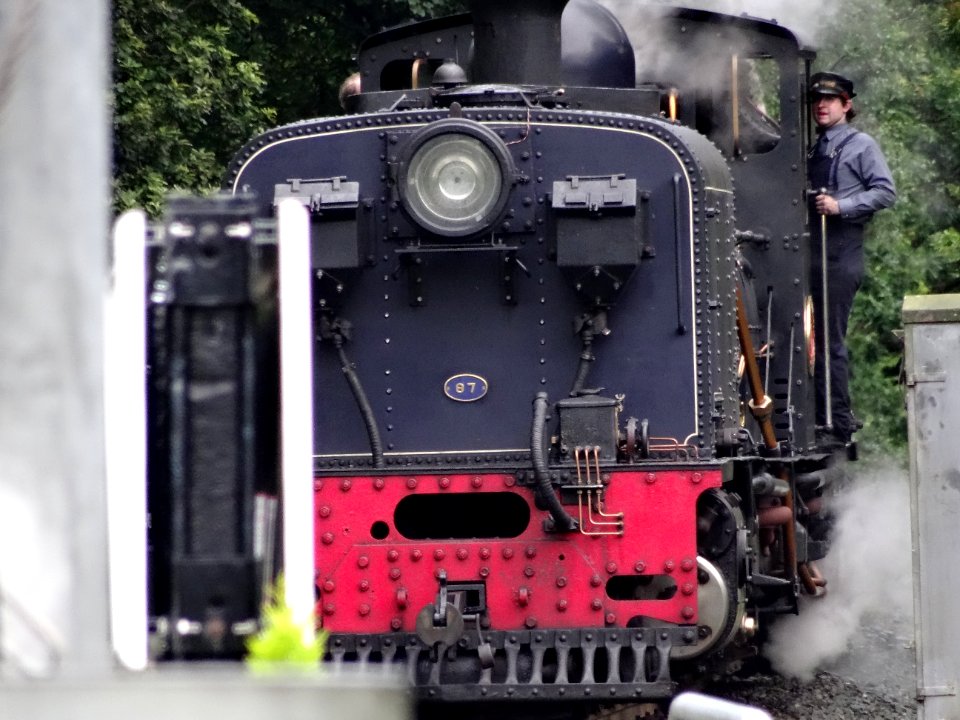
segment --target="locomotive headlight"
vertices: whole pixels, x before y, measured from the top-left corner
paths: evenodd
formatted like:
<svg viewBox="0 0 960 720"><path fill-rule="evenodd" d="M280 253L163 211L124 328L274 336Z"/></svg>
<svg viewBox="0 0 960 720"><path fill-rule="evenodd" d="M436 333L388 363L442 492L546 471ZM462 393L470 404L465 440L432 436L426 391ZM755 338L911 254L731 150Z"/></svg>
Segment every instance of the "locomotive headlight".
<svg viewBox="0 0 960 720"><path fill-rule="evenodd" d="M460 119L448 119L431 124L412 137L401 158L398 182L401 200L410 217L427 232L440 236L461 237L483 233L499 218L507 203L513 171L512 161L506 146L493 132L478 123Z"/></svg>

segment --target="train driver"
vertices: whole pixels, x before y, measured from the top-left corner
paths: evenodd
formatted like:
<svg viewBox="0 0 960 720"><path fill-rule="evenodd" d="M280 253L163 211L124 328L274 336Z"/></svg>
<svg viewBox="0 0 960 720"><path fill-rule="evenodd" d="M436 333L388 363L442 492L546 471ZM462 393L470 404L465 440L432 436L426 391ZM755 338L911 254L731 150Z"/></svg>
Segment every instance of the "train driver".
<svg viewBox="0 0 960 720"><path fill-rule="evenodd" d="M808 93L818 138L808 157L808 177L814 198L811 210L812 270L811 287L814 301L817 350L815 372L817 399L817 423L827 442L847 443L860 425L852 413L848 387L849 361L845 338L854 297L863 280L865 267L863 243L865 225L876 211L892 206L896 198L894 183L886 161L876 141L850 124L855 114L852 100L856 95L852 81L838 74L823 72L812 75ZM831 422L828 427L827 398L827 374L823 338L824 321L821 238L824 224L826 228L826 264Z"/></svg>

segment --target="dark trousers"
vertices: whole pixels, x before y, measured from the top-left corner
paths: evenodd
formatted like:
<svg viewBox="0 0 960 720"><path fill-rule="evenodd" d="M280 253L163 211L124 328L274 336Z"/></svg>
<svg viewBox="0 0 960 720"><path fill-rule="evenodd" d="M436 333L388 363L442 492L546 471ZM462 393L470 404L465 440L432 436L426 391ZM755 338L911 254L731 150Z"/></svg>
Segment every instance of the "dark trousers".
<svg viewBox="0 0 960 720"><path fill-rule="evenodd" d="M849 318L855 295L862 282L864 274L864 265L862 247L849 247L837 257L828 258L829 350L830 354L832 424L835 432L840 437L848 438L855 429L848 386L849 376L849 358L845 340ZM811 288L815 312L814 326L816 347L815 382L817 401L816 423L821 426L826 424L826 379L823 334L823 300L820 253L815 253L812 266Z"/></svg>

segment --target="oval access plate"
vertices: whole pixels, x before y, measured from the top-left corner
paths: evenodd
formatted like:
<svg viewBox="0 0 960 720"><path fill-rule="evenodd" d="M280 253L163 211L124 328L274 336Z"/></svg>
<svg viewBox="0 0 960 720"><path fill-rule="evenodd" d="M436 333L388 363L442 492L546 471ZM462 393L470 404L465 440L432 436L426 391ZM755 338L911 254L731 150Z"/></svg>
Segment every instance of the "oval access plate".
<svg viewBox="0 0 960 720"><path fill-rule="evenodd" d="M486 395L489 387L486 379L474 374L466 373L461 373L448 378L444 384L444 394L451 399L460 402L472 402L480 399Z"/></svg>

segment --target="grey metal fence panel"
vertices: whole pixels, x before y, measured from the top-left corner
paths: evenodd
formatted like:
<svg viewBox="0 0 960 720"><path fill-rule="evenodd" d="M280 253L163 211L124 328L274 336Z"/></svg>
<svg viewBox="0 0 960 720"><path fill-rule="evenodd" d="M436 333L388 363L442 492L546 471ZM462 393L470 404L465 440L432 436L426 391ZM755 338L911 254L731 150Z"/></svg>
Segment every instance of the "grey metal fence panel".
<svg viewBox="0 0 960 720"><path fill-rule="evenodd" d="M960 679L960 623L957 618L956 601L960 593L960 562L956 559L960 540L960 363L960 295L908 296L903 305L908 422L909 429L916 657L917 675L918 717L922 719L960 718L958 686Z"/></svg>

